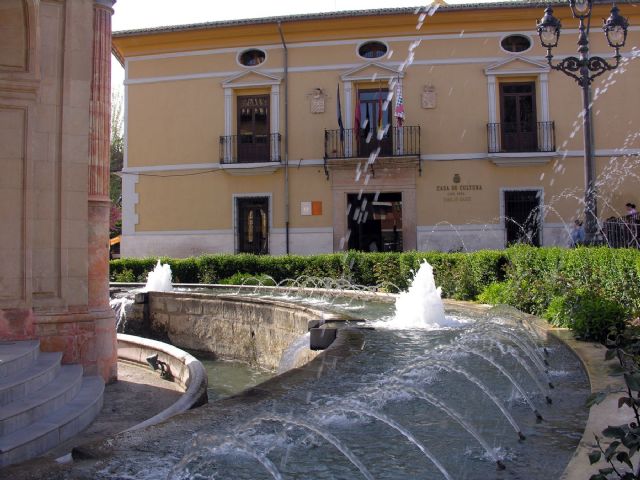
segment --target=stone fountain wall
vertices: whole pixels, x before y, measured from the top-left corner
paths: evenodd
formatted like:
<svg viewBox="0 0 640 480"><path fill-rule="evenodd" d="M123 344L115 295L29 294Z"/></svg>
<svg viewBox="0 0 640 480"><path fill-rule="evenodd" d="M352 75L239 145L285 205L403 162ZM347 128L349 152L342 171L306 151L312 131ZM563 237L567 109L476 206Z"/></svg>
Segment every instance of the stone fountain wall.
<svg viewBox="0 0 640 480"><path fill-rule="evenodd" d="M209 352L220 358L244 361L272 369L277 368L284 352L295 340L308 331L308 321L322 318L322 313L315 310L275 301L259 299L177 292L149 292L148 297L148 333L151 337L161 339L181 348ZM300 365L312 359L318 353L307 350L297 360L296 364Z"/></svg>

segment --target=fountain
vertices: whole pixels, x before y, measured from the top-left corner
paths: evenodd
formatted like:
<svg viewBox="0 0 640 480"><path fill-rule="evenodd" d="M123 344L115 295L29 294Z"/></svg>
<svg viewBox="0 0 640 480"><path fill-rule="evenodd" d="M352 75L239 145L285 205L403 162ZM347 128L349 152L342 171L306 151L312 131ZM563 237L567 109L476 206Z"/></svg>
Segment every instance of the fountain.
<svg viewBox="0 0 640 480"><path fill-rule="evenodd" d="M116 331L124 334L127 329L128 316L130 316L132 308L134 308L135 299L135 293L153 292L169 292L173 290L171 269L169 264L162 264L159 259L154 270L148 273L147 281L144 287L128 291L123 294L115 295L110 301L110 306L115 313L116 321Z"/></svg>
<svg viewBox="0 0 640 480"><path fill-rule="evenodd" d="M168 292L173 290L172 281L172 274L170 265L161 263L159 259L153 271L149 272L146 284L142 291L147 292L153 291L158 292Z"/></svg>
<svg viewBox="0 0 640 480"><path fill-rule="evenodd" d="M588 382L576 357L556 343L550 349L514 310L444 307L429 264L423 263L408 290L397 297L395 304L358 300L357 313L376 329L346 330L337 338L362 337L361 348L338 358L331 348L311 363L315 369L290 370L239 396L198 409L180 420L145 436L157 449L142 456L125 453L104 463L101 475L107 478L131 477L182 479L217 478L251 479L270 478L494 479L513 478L542 479L559 478L578 442L588 413L583 401L588 394ZM355 308L345 289L340 296L327 294L322 281L307 279L282 288L245 289L262 301L293 302L346 315ZM309 336L303 336L284 353L281 369L287 369ZM554 384L554 404L550 404L549 384ZM314 285L315 299L303 285Z"/></svg>

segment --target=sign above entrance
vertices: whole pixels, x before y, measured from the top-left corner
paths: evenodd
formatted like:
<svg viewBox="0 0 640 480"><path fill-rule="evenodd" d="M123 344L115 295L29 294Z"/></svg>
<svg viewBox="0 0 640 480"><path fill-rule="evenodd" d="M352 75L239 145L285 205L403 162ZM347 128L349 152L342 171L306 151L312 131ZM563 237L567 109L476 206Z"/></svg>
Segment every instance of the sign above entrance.
<svg viewBox="0 0 640 480"><path fill-rule="evenodd" d="M436 192L444 192L443 201L446 202L458 202L471 201L472 197L472 192L483 190L482 185L476 184L467 184L461 183L461 175L457 173L453 175L452 184L436 185Z"/></svg>

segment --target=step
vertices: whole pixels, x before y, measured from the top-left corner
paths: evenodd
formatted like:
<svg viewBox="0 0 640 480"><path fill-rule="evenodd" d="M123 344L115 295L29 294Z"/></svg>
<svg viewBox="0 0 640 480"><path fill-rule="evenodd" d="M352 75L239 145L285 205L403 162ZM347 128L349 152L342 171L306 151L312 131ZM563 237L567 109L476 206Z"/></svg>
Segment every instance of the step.
<svg viewBox="0 0 640 480"><path fill-rule="evenodd" d="M4 436L37 421L41 418L62 407L69 402L77 395L82 383L83 367L79 365L64 365L57 376L48 384L24 398L15 401L0 407L0 437Z"/></svg>
<svg viewBox="0 0 640 480"><path fill-rule="evenodd" d="M0 342L0 378L6 377L28 367L35 362L39 354L39 340L30 340L28 341L14 341Z"/></svg>
<svg viewBox="0 0 640 480"><path fill-rule="evenodd" d="M67 404L35 422L8 435L0 436L0 468L41 455L77 434L88 426L102 409L104 386L102 378L95 376L82 378L81 387L77 395Z"/></svg>
<svg viewBox="0 0 640 480"><path fill-rule="evenodd" d="M29 368L14 373L6 377L0 377L0 407L17 400L28 396L50 382L58 375L61 366L62 352L41 352L36 361Z"/></svg>

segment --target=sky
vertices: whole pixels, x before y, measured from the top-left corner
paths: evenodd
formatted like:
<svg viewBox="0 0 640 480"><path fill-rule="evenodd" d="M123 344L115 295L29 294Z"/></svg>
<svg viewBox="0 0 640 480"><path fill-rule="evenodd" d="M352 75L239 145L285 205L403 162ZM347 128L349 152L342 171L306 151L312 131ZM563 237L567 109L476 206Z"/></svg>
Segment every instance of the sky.
<svg viewBox="0 0 640 480"><path fill-rule="evenodd" d="M250 18L336 11L407 7L415 7L430 3L430 0L236 0L229 1L219 0L117 0L112 19L112 30L117 31L162 26L210 22L234 19ZM112 64L112 86L117 88L123 84L124 73L122 68L114 58ZM480 3L493 0L446 0L449 4L464 3Z"/></svg>

